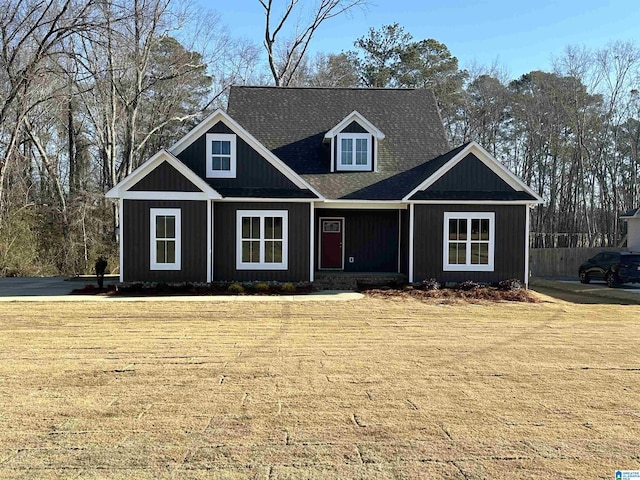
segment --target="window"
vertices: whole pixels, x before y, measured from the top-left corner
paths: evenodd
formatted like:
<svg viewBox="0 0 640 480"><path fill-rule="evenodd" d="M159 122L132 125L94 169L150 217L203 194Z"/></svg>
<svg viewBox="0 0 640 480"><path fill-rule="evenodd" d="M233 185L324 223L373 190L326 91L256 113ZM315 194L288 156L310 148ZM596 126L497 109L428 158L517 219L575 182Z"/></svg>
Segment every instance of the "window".
<svg viewBox="0 0 640 480"><path fill-rule="evenodd" d="M345 133L337 135L338 147L338 161L337 170L355 170L366 171L371 170L371 137L369 134L355 133Z"/></svg>
<svg viewBox="0 0 640 480"><path fill-rule="evenodd" d="M323 220L322 223L322 229L323 233L340 233L341 231L341 221L339 220L335 221L331 220Z"/></svg>
<svg viewBox="0 0 640 480"><path fill-rule="evenodd" d="M236 269L241 270L287 270L288 226L288 211L272 211L260 210L254 211L238 210L237 215L237 246Z"/></svg>
<svg viewBox="0 0 640 480"><path fill-rule="evenodd" d="M150 270L180 270L181 266L181 224L180 209L152 209L150 211L150 227L151 237L150 253L151 251L150 266Z"/></svg>
<svg viewBox="0 0 640 480"><path fill-rule="evenodd" d="M444 236L443 271L494 271L495 214L491 212L444 212Z"/></svg>
<svg viewBox="0 0 640 480"><path fill-rule="evenodd" d="M213 134L211 133L206 135L206 174L207 178L236 178L236 135L232 134Z"/></svg>

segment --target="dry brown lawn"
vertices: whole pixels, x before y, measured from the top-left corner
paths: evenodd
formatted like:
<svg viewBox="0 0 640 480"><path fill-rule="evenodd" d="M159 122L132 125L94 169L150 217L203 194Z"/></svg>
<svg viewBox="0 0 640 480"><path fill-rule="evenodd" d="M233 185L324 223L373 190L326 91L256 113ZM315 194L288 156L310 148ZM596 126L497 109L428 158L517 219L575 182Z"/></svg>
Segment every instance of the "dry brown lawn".
<svg viewBox="0 0 640 480"><path fill-rule="evenodd" d="M368 299L353 302L287 303L0 303L0 478L129 478L388 479L612 478L616 469L640 469L640 306L581 305L549 300L536 304L434 304L416 300Z"/></svg>

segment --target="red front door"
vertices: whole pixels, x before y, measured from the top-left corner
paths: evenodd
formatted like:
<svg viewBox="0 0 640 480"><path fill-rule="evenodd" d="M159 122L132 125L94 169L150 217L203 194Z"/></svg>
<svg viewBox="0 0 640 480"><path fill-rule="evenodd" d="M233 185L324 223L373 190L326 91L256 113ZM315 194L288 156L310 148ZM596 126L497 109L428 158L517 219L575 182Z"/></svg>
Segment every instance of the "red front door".
<svg viewBox="0 0 640 480"><path fill-rule="evenodd" d="M343 234L344 220L333 218L322 218L320 221L320 269L343 269Z"/></svg>

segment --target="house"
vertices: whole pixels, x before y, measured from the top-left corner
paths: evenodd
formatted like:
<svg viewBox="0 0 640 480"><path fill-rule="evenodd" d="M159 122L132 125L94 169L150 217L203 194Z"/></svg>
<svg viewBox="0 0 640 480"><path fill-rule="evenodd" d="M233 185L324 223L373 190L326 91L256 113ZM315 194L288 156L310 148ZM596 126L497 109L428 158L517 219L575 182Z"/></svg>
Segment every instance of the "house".
<svg viewBox="0 0 640 480"><path fill-rule="evenodd" d="M119 200L120 226L120 281L205 282L216 280L240 280L312 281L326 272L361 274L402 274L412 282L433 278L446 282L470 280L490 282L513 278L528 282L529 210L542 199L478 144L472 142L450 150L433 93L422 89L394 89L231 87L228 110L214 112L169 149L162 150L107 193L107 197Z"/></svg>
<svg viewBox="0 0 640 480"><path fill-rule="evenodd" d="M635 208L624 213L620 218L627 222L627 248L631 251L640 251L640 208Z"/></svg>

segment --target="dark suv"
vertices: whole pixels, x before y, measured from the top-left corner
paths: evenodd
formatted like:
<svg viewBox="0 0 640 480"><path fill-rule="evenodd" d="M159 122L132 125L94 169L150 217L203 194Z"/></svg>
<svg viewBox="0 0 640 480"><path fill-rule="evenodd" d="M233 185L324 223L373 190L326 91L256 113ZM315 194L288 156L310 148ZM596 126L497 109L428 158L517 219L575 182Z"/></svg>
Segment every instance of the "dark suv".
<svg viewBox="0 0 640 480"><path fill-rule="evenodd" d="M580 282L587 284L593 279L604 279L609 287L614 287L620 284L627 283L636 283L640 282L640 252L601 252L594 257L588 260L579 267L579 274Z"/></svg>

